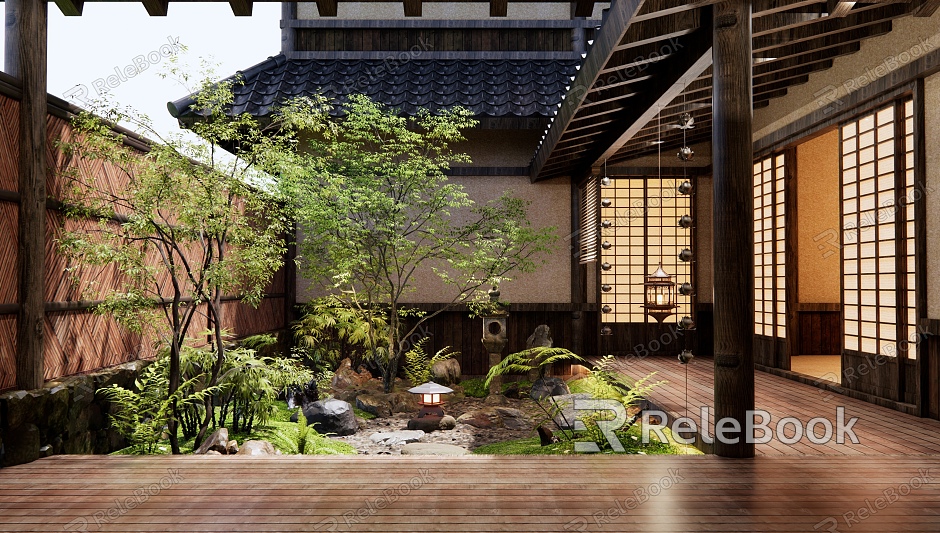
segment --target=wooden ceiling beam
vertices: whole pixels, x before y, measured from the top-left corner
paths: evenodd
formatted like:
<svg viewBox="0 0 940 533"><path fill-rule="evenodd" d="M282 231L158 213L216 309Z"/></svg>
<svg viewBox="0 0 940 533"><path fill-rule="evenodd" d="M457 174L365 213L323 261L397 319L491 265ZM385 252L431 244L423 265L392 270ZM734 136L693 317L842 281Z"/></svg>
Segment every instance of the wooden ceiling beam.
<svg viewBox="0 0 940 533"><path fill-rule="evenodd" d="M828 17L837 18L846 17L855 5L857 3L852 0L827 0L827 7Z"/></svg>
<svg viewBox="0 0 940 533"><path fill-rule="evenodd" d="M533 181L539 179L542 168L547 163L552 152L568 128L579 107L598 77L631 25L633 19L642 7L645 0L614 0L611 4L605 22L595 36L594 43L571 84L563 104L557 113L550 129L538 147L530 169L530 176Z"/></svg>
<svg viewBox="0 0 940 533"><path fill-rule="evenodd" d="M508 17L508 0L490 0L490 17Z"/></svg>
<svg viewBox="0 0 940 533"><path fill-rule="evenodd" d="M712 45L711 8L707 7L703 9L702 27L686 40L680 52L675 54L674 59L657 66L657 82L654 87L644 91L624 112L622 132L615 131L606 139L599 143L600 149L588 159L588 163L595 165L610 157L659 112L660 108L670 103L712 63Z"/></svg>
<svg viewBox="0 0 940 533"><path fill-rule="evenodd" d="M141 0L144 6L150 16L167 16L169 0Z"/></svg>
<svg viewBox="0 0 940 533"><path fill-rule="evenodd" d="M83 0L54 0L57 6L64 16L82 16L84 2Z"/></svg>
<svg viewBox="0 0 940 533"><path fill-rule="evenodd" d="M230 0L229 3L233 12L234 16L252 16L253 2L250 0Z"/></svg>

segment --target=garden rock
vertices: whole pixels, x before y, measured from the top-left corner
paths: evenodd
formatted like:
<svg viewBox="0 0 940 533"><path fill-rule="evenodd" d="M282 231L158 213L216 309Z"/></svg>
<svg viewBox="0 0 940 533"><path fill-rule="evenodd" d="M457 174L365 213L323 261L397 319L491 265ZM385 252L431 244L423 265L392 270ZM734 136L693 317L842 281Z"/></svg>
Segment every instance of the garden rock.
<svg viewBox="0 0 940 533"><path fill-rule="evenodd" d="M237 454L239 450L239 446L236 440L230 440L226 445L226 453L230 455Z"/></svg>
<svg viewBox="0 0 940 533"><path fill-rule="evenodd" d="M210 450L203 454L208 456L212 455L217 456L223 455L223 454L216 450Z"/></svg>
<svg viewBox="0 0 940 533"><path fill-rule="evenodd" d="M564 430L569 430L574 429L574 423L577 417L589 414L582 410L579 412L574 410L574 399L591 400L592 396L587 393L576 393L558 396L552 396L551 401L558 410L554 417L555 424L560 428Z"/></svg>
<svg viewBox="0 0 940 533"><path fill-rule="evenodd" d="M345 390L363 388L371 379L371 374L361 375L352 368L350 359L346 358L341 362L339 367L335 372L334 376L331 382L331 387L335 390Z"/></svg>
<svg viewBox="0 0 940 533"><path fill-rule="evenodd" d="M302 410L308 424L316 424L315 429L322 434L330 433L341 436L354 434L358 429L358 424L352 407L348 402L334 399L328 399L310 403L304 406ZM297 421L297 413L291 417L291 421Z"/></svg>
<svg viewBox="0 0 940 533"><path fill-rule="evenodd" d="M370 413L380 418L390 417L392 413L392 407L389 400L378 395L366 394L361 394L356 397L356 406L363 411Z"/></svg>
<svg viewBox="0 0 940 533"><path fill-rule="evenodd" d="M473 426L482 429L500 428L504 427L513 430L522 430L530 428L531 423L525 413L518 409L500 406L495 407L489 407L464 414L457 418L456 422Z"/></svg>
<svg viewBox="0 0 940 533"><path fill-rule="evenodd" d="M417 395L406 392L395 392L382 396L387 399L394 413L412 413L417 412L420 407L417 400Z"/></svg>
<svg viewBox="0 0 940 533"><path fill-rule="evenodd" d="M229 441L229 436L227 428L220 428L211 434L193 453L197 455L206 454L209 450L214 450L222 454L227 454L227 445Z"/></svg>
<svg viewBox="0 0 940 533"><path fill-rule="evenodd" d="M292 389L287 399L288 407L294 409L315 401L319 400L319 393L316 380L314 378L302 388L298 388Z"/></svg>
<svg viewBox="0 0 940 533"><path fill-rule="evenodd" d="M558 377L545 377L537 379L533 384L529 394L532 399L537 400L541 400L547 397L560 396L570 394L568 387L564 380Z"/></svg>
<svg viewBox="0 0 940 533"><path fill-rule="evenodd" d="M416 430L402 430L400 431L375 433L369 437L372 442L385 444L390 446L398 444L405 444L419 441L424 437L425 433L424 431Z"/></svg>
<svg viewBox="0 0 940 533"><path fill-rule="evenodd" d="M553 347L553 340L552 340L549 326L543 324L536 327L533 333L528 338L526 342L526 349L529 349L537 347Z"/></svg>
<svg viewBox="0 0 940 533"><path fill-rule="evenodd" d="M25 424L11 429L4 435L4 445L3 466L12 466L27 463L34 461L40 457L40 435L39 428L33 424Z"/></svg>
<svg viewBox="0 0 940 533"><path fill-rule="evenodd" d="M276 450L270 442L263 440L248 440L243 443L236 455L258 456L263 455L276 455Z"/></svg>
<svg viewBox="0 0 940 533"><path fill-rule="evenodd" d="M540 424L537 429L538 434L540 439L540 446L546 446L555 443L560 442L558 438L554 436L552 430Z"/></svg>
<svg viewBox="0 0 940 533"><path fill-rule="evenodd" d="M447 456L453 456L468 455L472 452L464 448L455 445L434 443L410 443L402 447L401 455L424 455Z"/></svg>
<svg viewBox="0 0 940 533"><path fill-rule="evenodd" d="M439 425L439 429L447 431L452 430L456 427L456 419L452 416L446 415L441 418Z"/></svg>
<svg viewBox="0 0 940 533"><path fill-rule="evenodd" d="M459 362L452 358L434 363L431 368L432 381L444 385L451 385L459 383L461 379L461 368Z"/></svg>

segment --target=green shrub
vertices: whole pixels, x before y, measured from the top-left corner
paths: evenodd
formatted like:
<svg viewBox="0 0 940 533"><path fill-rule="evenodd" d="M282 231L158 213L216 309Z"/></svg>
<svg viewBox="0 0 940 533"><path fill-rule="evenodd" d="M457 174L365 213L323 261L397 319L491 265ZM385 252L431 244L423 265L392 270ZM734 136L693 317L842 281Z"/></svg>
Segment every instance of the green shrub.
<svg viewBox="0 0 940 533"><path fill-rule="evenodd" d="M302 412L298 410L296 423L289 426L285 425L274 430L269 437L273 445L283 453L292 454L317 455L327 455L354 454L358 452L348 443L331 439L326 435L319 434L314 428L314 424L308 424Z"/></svg>
<svg viewBox="0 0 940 533"><path fill-rule="evenodd" d="M461 381L460 385L463 390L465 395L477 398L485 398L489 392L487 386L482 378L472 378Z"/></svg>
<svg viewBox="0 0 940 533"><path fill-rule="evenodd" d="M459 352L452 351L450 346L445 347L437 352L431 357L425 352L425 346L429 340L429 337L424 337L417 342L412 349L405 353L405 363L404 368L405 374L413 386L418 386L431 380L431 368L435 363L449 359L459 355Z"/></svg>

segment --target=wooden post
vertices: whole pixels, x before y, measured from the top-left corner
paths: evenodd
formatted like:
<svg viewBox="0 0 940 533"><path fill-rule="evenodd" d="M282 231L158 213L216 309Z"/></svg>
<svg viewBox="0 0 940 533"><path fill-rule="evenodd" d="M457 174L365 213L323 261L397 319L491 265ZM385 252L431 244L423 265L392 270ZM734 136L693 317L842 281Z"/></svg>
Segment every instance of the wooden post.
<svg viewBox="0 0 940 533"><path fill-rule="evenodd" d="M713 98L714 237L713 242L714 285L714 348L715 454L724 457L745 458L754 456L754 444L746 442L745 430L748 410L754 410L753 320L753 231L750 222L753 218L753 188L751 0L731 0L714 5ZM739 432L725 431L725 439L718 439L722 419L734 419L740 426ZM737 436L737 443L729 442Z"/></svg>
<svg viewBox="0 0 940 533"><path fill-rule="evenodd" d="M6 66L13 65L14 69L8 73L20 79L22 90L20 105L18 186L20 195L18 227L18 241L19 311L17 327L16 368L16 386L20 389L32 389L42 387L44 380L43 355L45 221L47 83L47 2L43 0L17 0L15 21L16 49L15 58L6 57Z"/></svg>

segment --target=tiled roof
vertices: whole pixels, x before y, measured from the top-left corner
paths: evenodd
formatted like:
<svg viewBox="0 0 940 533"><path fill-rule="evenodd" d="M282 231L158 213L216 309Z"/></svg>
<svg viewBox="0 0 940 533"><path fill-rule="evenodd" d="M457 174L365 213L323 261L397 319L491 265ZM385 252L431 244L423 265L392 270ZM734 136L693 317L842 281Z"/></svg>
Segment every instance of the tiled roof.
<svg viewBox="0 0 940 533"><path fill-rule="evenodd" d="M576 70L576 60L548 60L416 59L399 63L369 59L291 59L278 55L239 73L245 84L234 87L233 112L264 116L270 113L272 107L290 97L319 93L342 102L344 96L353 93L362 93L381 103L400 109L404 113L413 115L420 107L435 111L460 105L469 109L477 116L500 117L551 117ZM169 104L170 112L177 117L193 114L189 108L193 101L189 96Z"/></svg>

